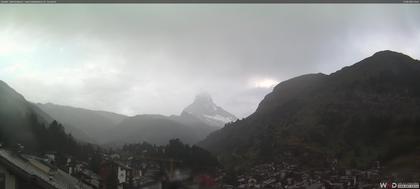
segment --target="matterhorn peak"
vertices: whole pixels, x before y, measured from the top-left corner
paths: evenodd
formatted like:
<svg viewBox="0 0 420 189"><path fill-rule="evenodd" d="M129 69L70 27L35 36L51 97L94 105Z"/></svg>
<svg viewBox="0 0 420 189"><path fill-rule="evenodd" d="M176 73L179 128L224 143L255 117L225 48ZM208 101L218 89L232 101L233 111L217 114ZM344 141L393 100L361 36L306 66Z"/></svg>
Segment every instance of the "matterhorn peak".
<svg viewBox="0 0 420 189"><path fill-rule="evenodd" d="M199 93L199 94L195 96L195 99L192 104L191 104L184 109L181 115L186 114L188 114L196 117L208 124L210 125L217 126L222 126L226 123L234 121L237 119L234 115L228 112L219 106L215 104L210 94L206 93Z"/></svg>

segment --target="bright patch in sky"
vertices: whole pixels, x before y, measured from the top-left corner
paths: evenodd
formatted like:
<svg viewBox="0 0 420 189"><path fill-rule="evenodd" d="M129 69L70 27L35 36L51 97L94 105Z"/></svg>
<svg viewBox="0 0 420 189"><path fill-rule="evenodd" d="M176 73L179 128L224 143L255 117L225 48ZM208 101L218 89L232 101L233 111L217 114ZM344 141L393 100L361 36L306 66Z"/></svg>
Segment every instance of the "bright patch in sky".
<svg viewBox="0 0 420 189"><path fill-rule="evenodd" d="M279 83L278 81L273 79L266 78L264 79L260 79L254 80L253 85L255 86L253 87L262 88L269 88L273 87Z"/></svg>

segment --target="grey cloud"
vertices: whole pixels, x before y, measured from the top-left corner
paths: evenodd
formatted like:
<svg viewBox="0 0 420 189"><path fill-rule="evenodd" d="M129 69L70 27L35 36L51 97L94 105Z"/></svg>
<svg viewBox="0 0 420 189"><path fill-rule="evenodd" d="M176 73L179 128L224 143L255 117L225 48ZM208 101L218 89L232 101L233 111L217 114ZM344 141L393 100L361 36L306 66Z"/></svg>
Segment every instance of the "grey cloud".
<svg viewBox="0 0 420 189"><path fill-rule="evenodd" d="M101 5L92 5L6 6L0 7L0 24L6 27L2 30L18 31L38 40L41 47L49 50L36 50L32 64L44 68L39 70L40 75L71 68L84 68L71 73L80 73L74 77L78 80L76 87L65 83L47 84L47 78L40 78L30 84L34 87L27 87L21 83L30 81L15 73L1 79L11 83L32 100L37 101L46 101L131 114L150 113L177 114L191 101L197 92L206 91L213 95L216 102L240 117L246 116L254 110L260 100L272 89L251 88L248 81L252 78L269 78L279 81L303 74L317 72L329 73L360 60L378 50L389 49L403 52L415 57L420 58L420 7L416 5L353 4L349 5L335 4L331 5L317 4L304 5L298 4L213 4L209 5L197 4L173 4ZM83 70L90 64L96 66L94 70L103 68L104 72ZM2 61L18 62L22 59L12 56ZM48 94L42 94L33 90L37 87L42 88ZM58 55L60 48L65 52L62 56ZM64 77L69 80L73 77Z"/></svg>

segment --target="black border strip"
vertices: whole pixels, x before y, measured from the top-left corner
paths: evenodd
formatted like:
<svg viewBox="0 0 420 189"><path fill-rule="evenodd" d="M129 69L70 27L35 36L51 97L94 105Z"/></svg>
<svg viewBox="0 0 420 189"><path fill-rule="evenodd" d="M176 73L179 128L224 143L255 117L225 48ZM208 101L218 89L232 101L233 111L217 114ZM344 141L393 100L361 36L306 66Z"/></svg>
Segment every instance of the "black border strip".
<svg viewBox="0 0 420 189"><path fill-rule="evenodd" d="M92 4L99 3L109 3L113 4L124 3L206 3L210 4L215 3L247 3L251 4L268 3L276 3L299 4L308 4L317 3L324 4L322 3L335 4L352 4L350 3L364 4L420 4L420 0L0 0L0 4L43 4L66 3L88 3Z"/></svg>

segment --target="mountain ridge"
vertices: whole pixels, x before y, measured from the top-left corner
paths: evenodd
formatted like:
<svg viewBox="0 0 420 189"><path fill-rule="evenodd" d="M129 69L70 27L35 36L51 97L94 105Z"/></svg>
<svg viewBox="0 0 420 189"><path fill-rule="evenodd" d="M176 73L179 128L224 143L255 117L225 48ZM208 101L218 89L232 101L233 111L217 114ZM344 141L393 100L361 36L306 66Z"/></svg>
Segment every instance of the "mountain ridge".
<svg viewBox="0 0 420 189"><path fill-rule="evenodd" d="M51 119L51 117L33 104L27 101L26 98L11 87L5 82L0 80L0 143L7 148L15 148L20 145L23 150L38 153L48 150L52 150L70 154L75 154L80 146L76 142L71 135L68 135L61 124ZM64 152L64 149L69 151Z"/></svg>
<svg viewBox="0 0 420 189"><path fill-rule="evenodd" d="M114 140L113 144L120 143L135 142L133 143L144 141L157 144L166 144L171 138L178 138L188 144L193 144L205 138L210 133L226 123L219 120L214 120L210 118L205 118L202 116L209 113L215 115L221 112L226 113L226 115L233 115L224 110L219 106L214 103L210 95L204 93L197 95L193 102L182 111L180 115L176 115L166 116L158 114L142 114L129 117L116 127L113 133L117 134L113 136ZM121 138L126 139L124 142Z"/></svg>
<svg viewBox="0 0 420 189"><path fill-rule="evenodd" d="M420 62L399 53L384 51L375 54L357 63L342 69L329 75L321 74L310 74L290 79L279 84L260 103L256 111L247 118L227 125L222 129L212 133L205 139L199 145L215 153L228 164L238 164L238 162L248 162L262 161L277 157L283 157L284 151L293 151L295 158L307 163L316 161L305 159L304 154L322 153L324 157L339 158L342 166L366 166L375 159L390 163L399 157L420 152L410 151L410 146L420 146L419 134L420 116L420 87L418 83L420 79ZM414 167L420 167L412 161ZM386 140L391 138L395 140Z"/></svg>
<svg viewBox="0 0 420 189"><path fill-rule="evenodd" d="M51 103L44 103L46 104L37 103L36 105L45 112L55 119L64 124L64 125L77 139L88 142L101 144L105 142L109 134L110 129L114 128L118 124L117 119L121 121L126 118L126 116L110 112L93 110L88 109L69 106L60 105Z"/></svg>
<svg viewBox="0 0 420 189"><path fill-rule="evenodd" d="M194 144L204 138L208 134L218 128L214 124L214 120L209 119L204 119L197 114L184 111L179 115L166 116L158 114L142 114L131 116L127 116L111 112L61 105L50 103L41 104L37 102L36 106L48 113L53 118L63 123L66 128L79 140L110 146L118 145L129 142L134 142L145 141L158 144L164 144L171 139L167 137L179 138L189 144ZM216 110L224 110L212 101L211 96L207 95L196 98L192 105L197 101L203 100L204 105L211 105L208 107L216 107ZM165 134L169 129L171 134L166 137L159 136L158 130ZM216 122L218 126L222 126L225 122ZM199 111L203 104L198 104ZM226 112L227 115L233 115L227 112ZM193 108L193 112L197 110Z"/></svg>

